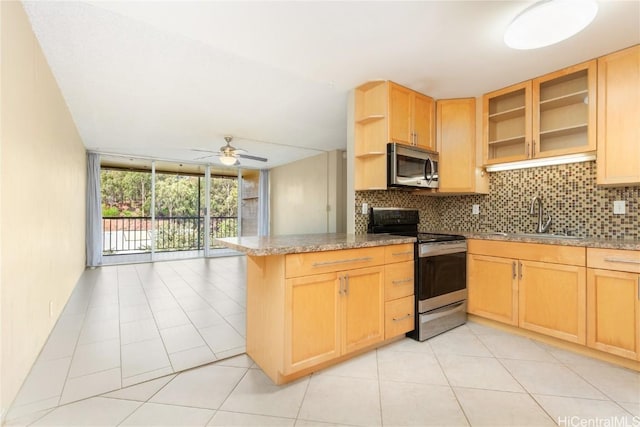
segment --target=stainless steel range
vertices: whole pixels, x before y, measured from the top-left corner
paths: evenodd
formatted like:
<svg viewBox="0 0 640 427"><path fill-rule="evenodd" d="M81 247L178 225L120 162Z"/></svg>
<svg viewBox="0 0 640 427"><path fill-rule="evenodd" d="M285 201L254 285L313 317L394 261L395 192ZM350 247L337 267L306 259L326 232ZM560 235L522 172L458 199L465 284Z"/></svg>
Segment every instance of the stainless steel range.
<svg viewBox="0 0 640 427"><path fill-rule="evenodd" d="M419 214L417 210L398 208L372 208L370 212L368 232L373 233L384 233L415 236L417 240L415 247L415 268L416 324L414 330L407 335L413 338L422 341L465 323L467 318L466 309L467 290L466 285L466 255L467 247L465 237L457 235L418 232Z"/></svg>

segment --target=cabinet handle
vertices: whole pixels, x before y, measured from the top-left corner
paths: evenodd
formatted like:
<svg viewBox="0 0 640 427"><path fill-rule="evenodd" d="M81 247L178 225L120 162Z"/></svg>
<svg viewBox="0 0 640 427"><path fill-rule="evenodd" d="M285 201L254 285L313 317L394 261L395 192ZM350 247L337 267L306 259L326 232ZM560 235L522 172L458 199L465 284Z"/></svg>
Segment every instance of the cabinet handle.
<svg viewBox="0 0 640 427"><path fill-rule="evenodd" d="M640 264L640 260L626 258L610 257L605 257L604 260L606 262L615 262L619 263L636 264Z"/></svg>
<svg viewBox="0 0 640 427"><path fill-rule="evenodd" d="M532 140L532 149L531 153L532 157L535 157L536 145L536 141L534 140L536 139Z"/></svg>
<svg viewBox="0 0 640 427"><path fill-rule="evenodd" d="M638 295L638 300L640 300L640 275L637 280L638 284L637 288L638 292L637 291Z"/></svg>
<svg viewBox="0 0 640 427"><path fill-rule="evenodd" d="M514 281L516 278L516 263L514 260L512 263L512 274Z"/></svg>
<svg viewBox="0 0 640 427"><path fill-rule="evenodd" d="M402 256L406 255L413 254L413 250L409 251L401 252L398 252L392 253L392 256Z"/></svg>
<svg viewBox="0 0 640 427"><path fill-rule="evenodd" d="M526 153L527 159L529 159L531 155L530 147L530 143L528 141L526 144Z"/></svg>
<svg viewBox="0 0 640 427"><path fill-rule="evenodd" d="M407 279L397 280L392 281L392 284L395 285L399 285L405 283L411 282L414 280L411 278L405 278Z"/></svg>
<svg viewBox="0 0 640 427"><path fill-rule="evenodd" d="M340 283L339 290L339 294L342 295L343 293L343 276L339 276L339 285Z"/></svg>
<svg viewBox="0 0 640 427"><path fill-rule="evenodd" d="M396 322L404 320L408 318L412 317L411 313L409 313L404 316L399 318L392 318L393 321Z"/></svg>
<svg viewBox="0 0 640 427"><path fill-rule="evenodd" d="M415 137L415 141L414 145L416 145L417 147L419 140L419 136L417 132L414 133Z"/></svg>
<svg viewBox="0 0 640 427"><path fill-rule="evenodd" d="M349 278L348 274L345 274L345 290L344 294L347 295L349 294Z"/></svg>
<svg viewBox="0 0 640 427"><path fill-rule="evenodd" d="M521 262L517 262L519 263L519 279L522 279L523 275L523 267Z"/></svg>
<svg viewBox="0 0 640 427"><path fill-rule="evenodd" d="M337 260L320 262L314 262L311 267L320 267L332 265L348 263L353 262L365 262L370 261L374 258L370 257L363 257L359 258L354 258L341 260Z"/></svg>

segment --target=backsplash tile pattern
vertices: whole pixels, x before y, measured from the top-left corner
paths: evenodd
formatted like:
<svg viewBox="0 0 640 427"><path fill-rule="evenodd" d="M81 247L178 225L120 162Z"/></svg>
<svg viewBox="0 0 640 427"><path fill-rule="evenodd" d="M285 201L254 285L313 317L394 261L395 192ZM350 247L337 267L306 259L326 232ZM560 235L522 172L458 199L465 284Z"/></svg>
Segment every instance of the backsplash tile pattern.
<svg viewBox="0 0 640 427"><path fill-rule="evenodd" d="M567 231L571 234L586 237L618 239L640 239L640 186L611 188L596 186L596 163L588 162L490 173L490 195L453 196L443 197L419 196L403 191L376 191L356 192L356 204L358 208L365 201L371 206L390 206L420 208L421 230L495 231L515 233L522 232L529 233L534 232L538 216L529 214L531 200L536 195L542 198L544 211L552 216L550 233L562 233ZM366 233L368 216L356 214L355 233ZM613 200L625 200L627 213L623 215L613 215ZM471 215L472 204L480 204L480 215Z"/></svg>

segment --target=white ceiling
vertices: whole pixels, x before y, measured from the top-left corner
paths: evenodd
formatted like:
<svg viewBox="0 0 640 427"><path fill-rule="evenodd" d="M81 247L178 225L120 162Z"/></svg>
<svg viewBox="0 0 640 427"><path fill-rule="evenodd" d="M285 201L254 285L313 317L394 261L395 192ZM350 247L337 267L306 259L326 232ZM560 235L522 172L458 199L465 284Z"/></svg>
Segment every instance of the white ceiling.
<svg viewBox="0 0 640 427"><path fill-rule="evenodd" d="M248 150L250 154L270 158L267 164L242 159L243 167L255 168L276 166L325 151L346 148L347 102L349 90L370 79L389 79L439 99L476 96L635 44L640 43L640 1L600 1L597 18L585 31L558 45L531 51L518 51L507 48L501 39L507 24L532 1L354 1L220 2L216 1L24 2L25 8L87 148L104 152L188 161L202 156L190 149L219 149L225 134L235 135L232 145ZM203 161L218 162L217 157Z"/></svg>

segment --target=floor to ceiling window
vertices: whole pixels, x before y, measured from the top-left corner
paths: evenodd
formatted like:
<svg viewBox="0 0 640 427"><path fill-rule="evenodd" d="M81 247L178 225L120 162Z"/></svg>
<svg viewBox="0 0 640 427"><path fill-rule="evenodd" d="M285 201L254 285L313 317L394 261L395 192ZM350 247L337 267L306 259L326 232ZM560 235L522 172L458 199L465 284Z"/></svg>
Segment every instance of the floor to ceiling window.
<svg viewBox="0 0 640 427"><path fill-rule="evenodd" d="M212 241L218 237L236 237L239 231L238 210L238 179L236 175L223 175L232 171L209 170L203 165L191 165L130 159L134 164L125 164L124 160L107 158L102 162L101 183L103 227L103 254L107 262L146 261L159 259L213 255L223 250ZM210 176L209 184L206 177Z"/></svg>

